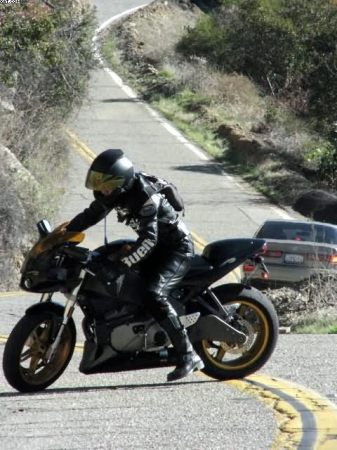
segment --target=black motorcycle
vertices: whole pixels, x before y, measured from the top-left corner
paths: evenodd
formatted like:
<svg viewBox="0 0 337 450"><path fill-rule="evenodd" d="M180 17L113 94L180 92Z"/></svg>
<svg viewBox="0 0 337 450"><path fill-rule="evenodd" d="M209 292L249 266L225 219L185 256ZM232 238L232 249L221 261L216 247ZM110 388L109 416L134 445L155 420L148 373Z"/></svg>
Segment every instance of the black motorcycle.
<svg viewBox="0 0 337 450"><path fill-rule="evenodd" d="M176 364L176 354L166 333L144 308L144 297L146 293L140 270L130 270L117 278L107 289L87 267L92 254L89 250L78 245L86 236L82 233L56 231L51 232L49 223L44 219L37 224L40 237L28 254L22 267L21 289L31 292L42 293L41 300L27 309L25 314L13 329L6 344L3 359L3 370L8 383L18 391L29 392L42 390L59 378L71 360L76 342L76 327L72 317L75 306L79 305L84 315L82 326L85 337L83 354L79 369L84 374L115 372L168 366ZM212 285L248 259L267 273L261 254L265 248L265 241L261 239L230 239L212 242L206 246L201 254L194 257L191 268L181 283L171 294L170 300L187 330L195 350L204 362L204 373L219 380L242 378L261 368L272 354L278 337L278 319L274 308L266 296L254 288L238 283ZM117 258L121 249L135 241L119 240L109 244L109 253L113 252ZM58 291L66 297L65 305L54 302L53 296ZM105 245L96 250L104 253Z"/></svg>

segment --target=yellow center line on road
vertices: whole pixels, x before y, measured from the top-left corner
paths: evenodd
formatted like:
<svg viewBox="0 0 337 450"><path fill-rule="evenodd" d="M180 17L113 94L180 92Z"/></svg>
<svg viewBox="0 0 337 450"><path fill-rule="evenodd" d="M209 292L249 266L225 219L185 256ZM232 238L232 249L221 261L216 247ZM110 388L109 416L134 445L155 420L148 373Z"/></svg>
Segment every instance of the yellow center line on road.
<svg viewBox="0 0 337 450"><path fill-rule="evenodd" d="M242 392L256 397L268 405L274 412L277 424L278 431L270 450L292 450L297 449L302 450L337 450L337 408L329 400L312 390L286 380L262 374L254 374L243 379L224 381L224 383ZM203 377L211 378L202 373Z"/></svg>
<svg viewBox="0 0 337 450"><path fill-rule="evenodd" d="M65 130L65 131L69 138L69 140L73 148L83 157L88 161L91 163L96 157L97 155L83 142L77 137L75 133L68 129Z"/></svg>
<svg viewBox="0 0 337 450"><path fill-rule="evenodd" d="M252 375L247 379L250 384L269 391L280 397L281 400L278 405L281 409L288 405L294 408L300 416L301 423L301 427L296 416L282 426L285 433L296 436L301 429L302 435L298 448L326 450L337 450L337 409L335 405L326 398L317 393L317 392L289 381L278 378L261 375Z"/></svg>
<svg viewBox="0 0 337 450"><path fill-rule="evenodd" d="M257 385L254 385L249 382L251 377L239 380L233 380L225 381L224 383L244 393L255 397L273 410L277 426L276 435L270 448L270 450L291 450L298 449L301 441L305 432L304 425L301 420L300 414L292 404L290 401L283 401L281 397L270 390L266 387L263 388ZM256 379L259 379L260 375L256 375ZM264 375L261 380L266 381ZM290 423L293 428L290 431Z"/></svg>
<svg viewBox="0 0 337 450"><path fill-rule="evenodd" d="M0 292L0 299L2 298L6 298L16 296L22 296L26 294L24 291L10 291L8 292Z"/></svg>

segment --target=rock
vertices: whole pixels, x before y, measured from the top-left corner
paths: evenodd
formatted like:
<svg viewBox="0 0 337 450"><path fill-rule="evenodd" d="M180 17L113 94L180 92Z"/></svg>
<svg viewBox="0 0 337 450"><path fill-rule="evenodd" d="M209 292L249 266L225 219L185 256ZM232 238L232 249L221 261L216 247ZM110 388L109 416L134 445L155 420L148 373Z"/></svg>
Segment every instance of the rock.
<svg viewBox="0 0 337 450"><path fill-rule="evenodd" d="M0 290L4 290L17 289L20 274L19 270L23 260L23 255L30 245L30 239L33 234L32 230L37 218L32 213L36 204L39 200L40 186L32 175L22 165L11 151L7 148L0 144L0 157L1 161L0 178L0 188L1 192L0 203L0 221L1 225L0 232Z"/></svg>
<svg viewBox="0 0 337 450"><path fill-rule="evenodd" d="M216 133L221 139L225 139L230 143L231 151L236 161L247 164L257 164L265 161L267 156L274 154L274 149L270 141L266 141L257 136L252 133L245 132L240 126L236 125L221 124L216 131Z"/></svg>
<svg viewBox="0 0 337 450"><path fill-rule="evenodd" d="M38 201L40 194L40 185L32 175L20 162L10 150L1 144L0 145L1 172L10 179L11 188L15 190L17 195L21 202L29 208L32 203Z"/></svg>
<svg viewBox="0 0 337 450"><path fill-rule="evenodd" d="M315 189L305 192L301 195L297 199L293 206L293 209L298 212L305 216L317 221L325 222L333 224L337 224L337 196L325 191L317 189Z"/></svg>

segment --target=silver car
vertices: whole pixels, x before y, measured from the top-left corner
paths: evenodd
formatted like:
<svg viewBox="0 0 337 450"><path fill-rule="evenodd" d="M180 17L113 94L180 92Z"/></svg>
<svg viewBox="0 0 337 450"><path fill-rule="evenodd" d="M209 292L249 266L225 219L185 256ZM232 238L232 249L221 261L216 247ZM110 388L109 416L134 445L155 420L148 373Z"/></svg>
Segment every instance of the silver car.
<svg viewBox="0 0 337 450"><path fill-rule="evenodd" d="M244 281L250 280L251 284L260 287L277 287L283 285L298 283L320 273L328 274L331 271L337 269L337 226L331 224L308 221L286 220L268 220L255 232L255 237L266 239L267 245L267 249L264 255L265 263L269 271L269 277L258 271L249 260L243 266L243 275Z"/></svg>

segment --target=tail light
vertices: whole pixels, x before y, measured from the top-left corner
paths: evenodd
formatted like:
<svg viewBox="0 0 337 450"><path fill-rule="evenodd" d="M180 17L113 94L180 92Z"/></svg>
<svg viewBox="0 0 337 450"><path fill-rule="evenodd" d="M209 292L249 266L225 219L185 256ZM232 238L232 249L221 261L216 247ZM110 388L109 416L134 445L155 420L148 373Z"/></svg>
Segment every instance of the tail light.
<svg viewBox="0 0 337 450"><path fill-rule="evenodd" d="M261 275L264 280L268 280L269 278L269 272L265 272L264 270L261 274Z"/></svg>
<svg viewBox="0 0 337 450"><path fill-rule="evenodd" d="M282 256L282 252L279 250L267 250L265 254L266 257L276 258L280 258Z"/></svg>
<svg viewBox="0 0 337 450"><path fill-rule="evenodd" d="M328 258L328 262L331 264L337 264L337 254L333 254L335 255L329 255Z"/></svg>
<svg viewBox="0 0 337 450"><path fill-rule="evenodd" d="M254 271L255 269L255 265L250 263L247 263L243 265L243 271L249 273Z"/></svg>

